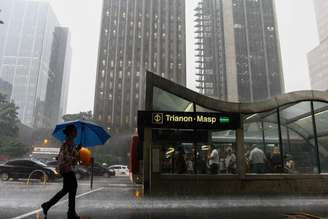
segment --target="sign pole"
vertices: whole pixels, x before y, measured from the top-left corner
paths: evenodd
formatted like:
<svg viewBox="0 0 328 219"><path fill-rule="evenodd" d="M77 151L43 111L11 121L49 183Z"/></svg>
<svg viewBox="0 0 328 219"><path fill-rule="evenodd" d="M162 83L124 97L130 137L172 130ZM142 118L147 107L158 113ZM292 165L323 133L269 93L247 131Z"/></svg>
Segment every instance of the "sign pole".
<svg viewBox="0 0 328 219"><path fill-rule="evenodd" d="M93 182L94 168L94 159L92 156L91 161L91 172L90 187L91 191L93 188Z"/></svg>

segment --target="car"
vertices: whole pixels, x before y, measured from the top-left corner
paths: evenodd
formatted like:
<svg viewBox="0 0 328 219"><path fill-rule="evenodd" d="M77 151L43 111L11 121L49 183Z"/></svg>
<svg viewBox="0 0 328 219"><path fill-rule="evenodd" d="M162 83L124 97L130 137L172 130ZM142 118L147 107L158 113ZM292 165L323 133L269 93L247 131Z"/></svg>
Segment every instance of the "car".
<svg viewBox="0 0 328 219"><path fill-rule="evenodd" d="M125 165L113 165L111 166L107 169L115 171L115 175L129 175L129 171L127 166Z"/></svg>
<svg viewBox="0 0 328 219"><path fill-rule="evenodd" d="M54 169L56 168L49 167L45 164L37 160L25 159L16 159L14 160L10 160L5 163L0 165L0 175L2 180L5 181L9 180L11 178L15 180L22 179L26 179L30 178L35 179L39 179L42 181L47 180L51 180L51 181L55 180L59 178L59 173ZM44 174L46 174L47 178L47 179L44 178Z"/></svg>
<svg viewBox="0 0 328 219"><path fill-rule="evenodd" d="M95 161L94 166L93 172L94 176L102 176L106 177L115 176L115 171L111 170L110 170L107 168L101 165L100 163L96 162ZM91 174L91 167L88 168L89 174Z"/></svg>
<svg viewBox="0 0 328 219"><path fill-rule="evenodd" d="M76 165L75 169L74 172L75 170L76 179L78 180L86 178L88 178L90 175L87 169L84 167L80 165ZM56 160L52 160L54 161L50 161L46 162L46 165L50 167L54 167L53 168L57 167L58 163L58 161Z"/></svg>

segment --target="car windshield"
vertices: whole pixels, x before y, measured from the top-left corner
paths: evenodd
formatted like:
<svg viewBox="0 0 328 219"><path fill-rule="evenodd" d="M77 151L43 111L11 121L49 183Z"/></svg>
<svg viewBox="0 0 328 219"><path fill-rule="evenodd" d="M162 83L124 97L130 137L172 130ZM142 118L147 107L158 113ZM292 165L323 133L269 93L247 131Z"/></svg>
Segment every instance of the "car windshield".
<svg viewBox="0 0 328 219"><path fill-rule="evenodd" d="M44 163L40 161L36 160L32 160L33 162L43 167L47 167L48 166Z"/></svg>

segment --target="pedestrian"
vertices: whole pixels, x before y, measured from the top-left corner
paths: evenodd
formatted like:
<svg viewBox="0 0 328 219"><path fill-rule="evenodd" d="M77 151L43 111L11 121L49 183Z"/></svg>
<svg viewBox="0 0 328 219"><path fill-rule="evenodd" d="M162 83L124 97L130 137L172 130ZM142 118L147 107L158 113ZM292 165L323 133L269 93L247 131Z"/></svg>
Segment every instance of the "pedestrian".
<svg viewBox="0 0 328 219"><path fill-rule="evenodd" d="M185 159L185 153L183 148L181 147L180 146L176 152L175 157L175 173L180 174L185 174L187 171L187 167Z"/></svg>
<svg viewBox="0 0 328 219"><path fill-rule="evenodd" d="M249 157L249 161L251 165L251 166L252 173L264 173L265 171L265 163L267 159L266 158L265 153L261 149L256 146L251 150Z"/></svg>
<svg viewBox="0 0 328 219"><path fill-rule="evenodd" d="M282 173L283 171L282 164L282 160L279 147L274 147L272 151L271 159L270 160L271 162L271 166L273 173Z"/></svg>
<svg viewBox="0 0 328 219"><path fill-rule="evenodd" d="M234 174L236 174L237 165L237 161L236 156L233 152L232 148L230 146L227 150L227 155L225 159L225 164L227 171L227 173Z"/></svg>
<svg viewBox="0 0 328 219"><path fill-rule="evenodd" d="M194 167L193 169L194 166L192 161L191 158L188 158L186 162L187 169L187 173L189 174L193 174L194 172Z"/></svg>
<svg viewBox="0 0 328 219"><path fill-rule="evenodd" d="M219 154L217 150L218 149L215 149L213 145L210 145L209 149L209 153L208 157L209 163L210 173L213 174L218 174L219 160Z"/></svg>
<svg viewBox="0 0 328 219"><path fill-rule="evenodd" d="M75 210L75 201L77 189L77 182L74 170L74 167L77 163L79 159L79 155L78 150L81 149L77 147L74 143L74 139L75 139L77 135L77 131L75 125L68 125L63 131L66 137L66 139L61 148L58 157L58 164L57 169L63 177L63 188L54 196L47 202L43 203L41 206L45 217L47 217L47 213L49 209L53 206L64 196L68 193L69 195L68 207L67 218L70 219L78 219L80 218L77 214Z"/></svg>

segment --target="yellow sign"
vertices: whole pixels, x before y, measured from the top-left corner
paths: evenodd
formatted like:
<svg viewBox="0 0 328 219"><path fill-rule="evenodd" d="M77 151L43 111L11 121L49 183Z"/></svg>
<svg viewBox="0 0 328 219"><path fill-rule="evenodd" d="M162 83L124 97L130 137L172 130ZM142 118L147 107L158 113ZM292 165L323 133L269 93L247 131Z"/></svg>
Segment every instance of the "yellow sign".
<svg viewBox="0 0 328 219"><path fill-rule="evenodd" d="M217 122L217 118L215 117L209 116L197 115L196 117L194 116L180 116L168 114L166 114L165 117L166 121L169 122L183 122L190 123L194 122L201 123L208 123L213 124Z"/></svg>

